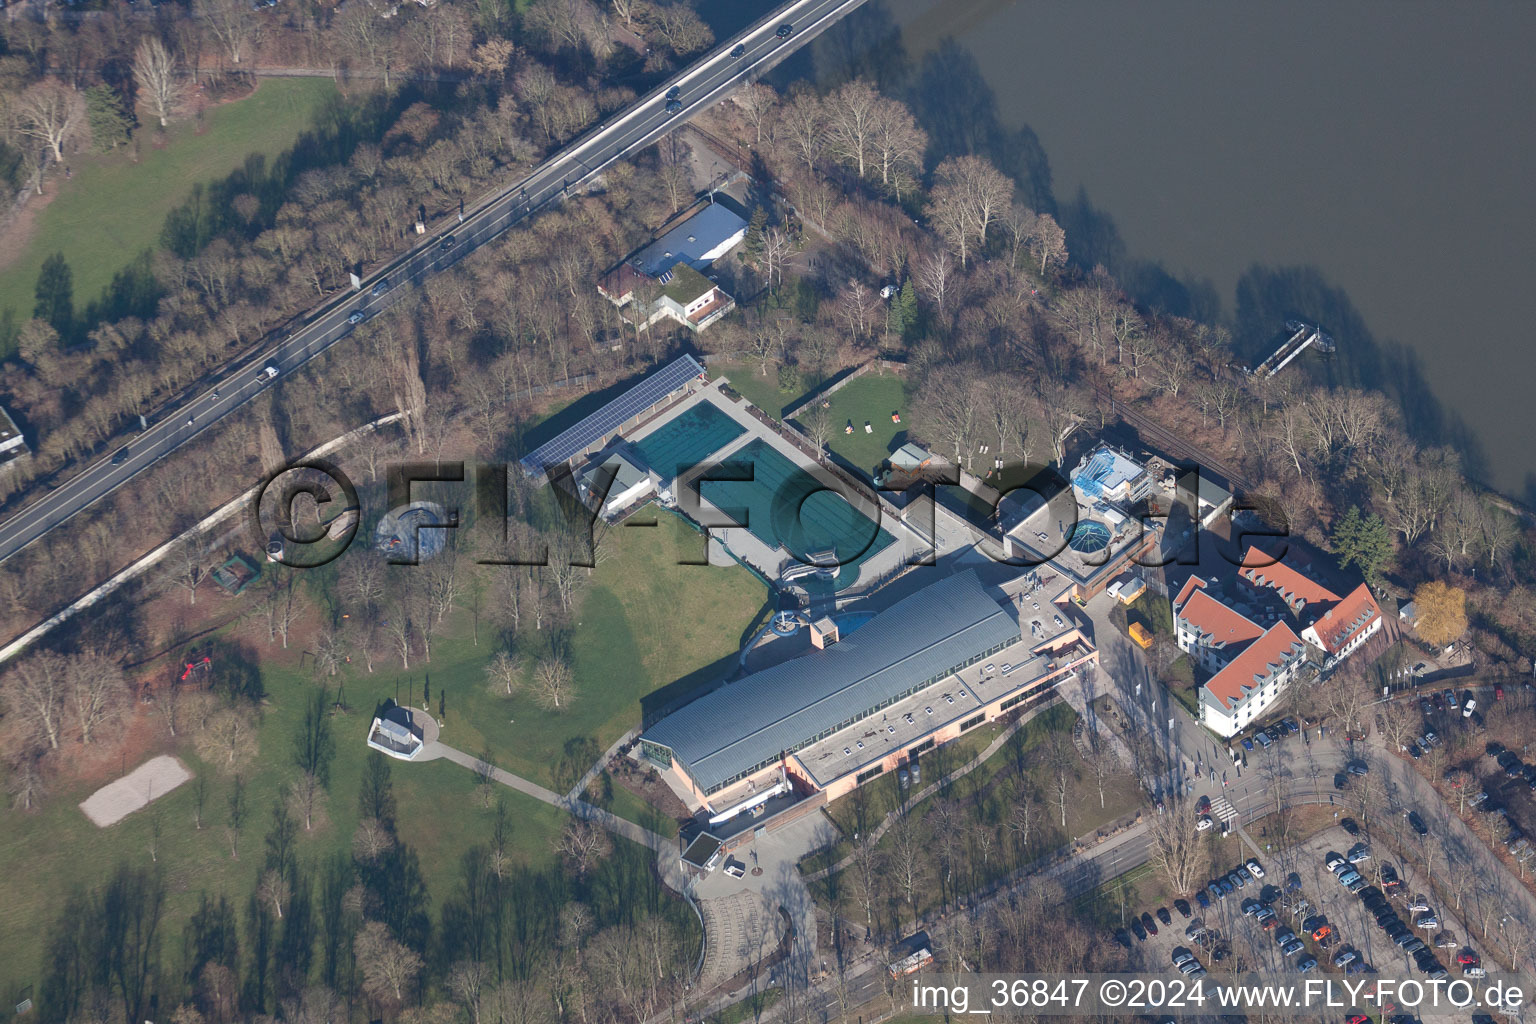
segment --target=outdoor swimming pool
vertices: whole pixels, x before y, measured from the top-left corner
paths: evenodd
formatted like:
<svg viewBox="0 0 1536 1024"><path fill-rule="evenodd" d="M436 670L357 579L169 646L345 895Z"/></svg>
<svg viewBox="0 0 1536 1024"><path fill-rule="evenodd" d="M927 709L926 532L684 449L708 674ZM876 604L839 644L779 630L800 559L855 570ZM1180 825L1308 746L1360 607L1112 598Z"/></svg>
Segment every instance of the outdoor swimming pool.
<svg viewBox="0 0 1536 1024"><path fill-rule="evenodd" d="M769 445L758 438L728 457L726 465L752 464L753 480L709 480L700 483L702 497L743 523L754 536L771 547L782 548L803 562L812 562L811 555L834 550L838 569L835 589L842 589L856 581L861 563L891 544L895 538L836 492L825 488L819 481Z"/></svg>
<svg viewBox="0 0 1536 1024"><path fill-rule="evenodd" d="M699 402L632 445L648 465L669 482L745 433L745 428L708 400Z"/></svg>

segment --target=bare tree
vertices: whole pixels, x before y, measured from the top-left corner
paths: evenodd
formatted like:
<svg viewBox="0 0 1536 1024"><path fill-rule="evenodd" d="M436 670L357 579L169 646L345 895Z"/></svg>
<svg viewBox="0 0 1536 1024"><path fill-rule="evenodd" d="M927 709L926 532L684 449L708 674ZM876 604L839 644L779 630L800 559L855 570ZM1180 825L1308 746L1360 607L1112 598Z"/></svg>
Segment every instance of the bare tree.
<svg viewBox="0 0 1536 1024"><path fill-rule="evenodd" d="M238 772L255 758L257 751L257 736L255 727L242 708L226 707L213 713L198 733L194 741L199 754L207 762L225 771Z"/></svg>
<svg viewBox="0 0 1536 1024"><path fill-rule="evenodd" d="M1026 243L1029 250L1039 262L1039 273L1045 277L1052 268L1064 265L1068 256L1065 234L1050 214L1040 214L1031 225L1032 229Z"/></svg>
<svg viewBox="0 0 1536 1024"><path fill-rule="evenodd" d="M773 115L778 105L779 97L772 87L762 83L751 83L738 90L733 97L733 102L742 113L748 124L754 131L756 145L762 145L765 129L771 131L773 126Z"/></svg>
<svg viewBox="0 0 1536 1024"><path fill-rule="evenodd" d="M568 660L557 654L551 654L540 659L534 669L535 698L542 708L558 711L568 707L575 698L574 685L574 675Z"/></svg>
<svg viewBox="0 0 1536 1024"><path fill-rule="evenodd" d="M379 921L368 921L355 937L354 954L363 974L363 987L373 999L403 1004L407 991L414 983L423 965L421 958L415 951L394 940L387 925Z"/></svg>
<svg viewBox="0 0 1536 1024"><path fill-rule="evenodd" d="M115 661L100 654L83 654L70 659L67 681L68 687L68 703L83 743L91 744L95 731L108 722L116 720L122 713L128 697L128 685L120 665Z"/></svg>
<svg viewBox="0 0 1536 1024"><path fill-rule="evenodd" d="M282 907L288 901L290 894L290 887L279 870L269 869L263 875L258 886L258 896L263 902L272 904L275 915L279 919L283 918Z"/></svg>
<svg viewBox="0 0 1536 1024"><path fill-rule="evenodd" d="M1175 800L1166 804L1164 813L1148 815L1149 858L1174 893L1186 896L1192 893L1207 870L1209 863L1209 855L1200 833L1196 831L1194 811L1182 801Z"/></svg>
<svg viewBox="0 0 1536 1024"><path fill-rule="evenodd" d="M522 664L513 653L503 650L496 653L485 667L488 691L497 696L512 696L522 683Z"/></svg>
<svg viewBox="0 0 1536 1024"><path fill-rule="evenodd" d="M157 35L143 38L135 52L133 71L136 85L163 129L179 109L183 100L184 91L179 77L176 60Z"/></svg>
<svg viewBox="0 0 1536 1024"><path fill-rule="evenodd" d="M64 148L83 128L85 120L85 107L82 94L53 79L47 79L29 87L13 101L16 115L15 130L21 134L38 140L47 146L55 161L62 161Z"/></svg>
<svg viewBox="0 0 1536 1024"><path fill-rule="evenodd" d="M263 23L259 14L244 0L195 0L194 13L218 42L231 61L238 66L259 45L263 32Z"/></svg>
<svg viewBox="0 0 1536 1024"><path fill-rule="evenodd" d="M25 749L14 754L7 759L6 787L12 798L12 807L17 810L30 811L40 804L47 794L48 788L47 770L48 764L43 751L36 749Z"/></svg>
<svg viewBox="0 0 1536 1024"><path fill-rule="evenodd" d="M368 818L359 823L353 837L352 848L357 859L366 863L373 863L393 846L394 840L388 828L376 818Z"/></svg>
<svg viewBox="0 0 1536 1024"><path fill-rule="evenodd" d="M605 829L595 823L580 819L571 819L565 826L556 842L556 851L564 856L579 878L584 878L602 860L612 852L612 841Z"/></svg>
<svg viewBox="0 0 1536 1024"><path fill-rule="evenodd" d="M822 461L827 442L832 435L833 419L829 408L817 402L801 420L801 424L816 449L818 461Z"/></svg>
<svg viewBox="0 0 1536 1024"><path fill-rule="evenodd" d="M13 665L5 674L3 693L8 711L25 724L36 738L54 749L58 748L64 719L65 699L69 689L69 664L63 656L50 652L41 652Z"/></svg>

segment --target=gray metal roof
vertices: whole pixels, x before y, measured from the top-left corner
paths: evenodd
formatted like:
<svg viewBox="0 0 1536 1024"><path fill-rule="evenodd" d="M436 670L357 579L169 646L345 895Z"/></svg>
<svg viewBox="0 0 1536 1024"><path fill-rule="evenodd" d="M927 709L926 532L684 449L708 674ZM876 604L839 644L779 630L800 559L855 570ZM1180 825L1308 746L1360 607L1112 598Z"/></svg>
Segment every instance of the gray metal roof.
<svg viewBox="0 0 1536 1024"><path fill-rule="evenodd" d="M684 355L647 376L596 411L525 456L520 462L530 475L542 474L547 467L562 464L604 440L626 422L640 415L695 379L704 377L706 372L703 366L691 356Z"/></svg>
<svg viewBox="0 0 1536 1024"><path fill-rule="evenodd" d="M751 767L803 746L819 734L865 714L931 678L946 673L978 655L1018 637L1019 625L985 590L973 570L934 583L879 614L840 642L765 670L717 690L679 709L644 733L643 739L669 748L700 787L709 792Z"/></svg>

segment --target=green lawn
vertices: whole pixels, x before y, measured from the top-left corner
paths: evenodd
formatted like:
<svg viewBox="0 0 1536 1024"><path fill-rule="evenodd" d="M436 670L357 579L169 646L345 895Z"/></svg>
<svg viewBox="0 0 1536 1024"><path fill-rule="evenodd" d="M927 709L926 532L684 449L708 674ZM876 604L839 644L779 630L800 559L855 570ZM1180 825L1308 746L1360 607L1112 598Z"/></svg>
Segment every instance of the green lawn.
<svg viewBox="0 0 1536 1024"><path fill-rule="evenodd" d="M175 948L187 917L197 908L201 893L223 894L242 907L263 863L263 843L280 786L296 773L290 766L293 736L314 683L292 671L278 669L263 672L268 698L260 724L260 753L257 765L246 773L246 819L239 838L239 860L233 859L226 828L232 779L206 767L186 745L177 752L194 774L207 780L203 830L195 828L195 779L105 830L89 822L77 806L95 787L74 787L53 793L39 813L10 813L0 835L0 872L19 881L0 905L0 947L14 954L0 961L0 995L36 978L43 950L37 938L46 933L63 896L75 887L92 888L121 860L148 864L156 816L161 826L155 861L166 874L168 893L163 944ZM488 843L494 814L474 793L474 774L449 761L415 764L391 763L399 833L429 868L430 892L439 899L450 892L446 879L470 845ZM349 846L358 821L357 799L366 753L364 738L373 704L360 701L349 686L350 713L332 718L336 752L325 811L313 832L299 832L299 857L313 861ZM500 786L511 814L516 857L533 868L549 864L562 820L561 811Z"/></svg>
<svg viewBox="0 0 1536 1024"><path fill-rule="evenodd" d="M101 294L116 272L156 244L168 213L185 200L192 185L215 181L242 165L248 154L261 153L272 157L289 147L310 124L322 101L336 94L333 81L325 78L266 79L250 97L213 108L204 115L204 130L199 134L190 121L171 125L168 144L156 149L150 140L151 128L140 128L140 161L135 164L125 150L100 154L79 154L68 158L73 177L56 183L60 193L41 211L23 253L0 273L0 317L10 308L18 324L31 317L37 280L44 259L61 251L72 269L74 306L77 312Z"/></svg>
<svg viewBox="0 0 1536 1024"><path fill-rule="evenodd" d="M467 623L435 644L431 663L413 663L410 673L384 666L371 677L354 677L347 688L353 704L412 691L419 702L423 681L430 681L434 710L440 693L446 693L447 713L441 741L472 754L491 751L500 767L558 789L558 763L567 740L587 737L603 750L641 721L643 699L659 691L682 693L728 672L739 651L744 631L765 606L766 588L746 569L677 564L684 559L703 560L703 537L675 516L644 509L628 522L657 524L620 526L609 540L613 552L593 573L571 641L577 698L569 708L558 712L540 709L527 690L510 698L493 696L486 691L484 667L495 650L485 629L480 646L473 646Z"/></svg>
<svg viewBox="0 0 1536 1024"><path fill-rule="evenodd" d="M730 385L748 401L774 418L780 418L784 408L800 398L803 392L798 389L792 394L779 390L777 375L771 367L767 377L758 376L755 364L739 363L713 363L709 371L712 380L723 375L728 378Z"/></svg>
<svg viewBox="0 0 1536 1024"><path fill-rule="evenodd" d="M703 556L698 534L672 516L661 515L655 528L622 528L614 539L614 555L597 569L573 642L580 698L568 715L541 711L525 696L500 701L486 693L482 668L493 651L486 628L477 647L467 620L435 641L432 661L401 672L384 659L370 675L353 659L353 674L343 679L347 713L333 719L337 747L325 824L299 839L301 858L350 847L365 756L364 737L375 702L395 695L420 705L422 684L430 678L434 711L440 694L447 699L442 741L475 754L489 748L497 764L550 786L566 739L591 735L604 749L640 719L640 698L675 682L687 688L720 671L713 663L736 658L743 630L762 609L766 590L746 569L677 565L680 556ZM157 854L168 881L167 942L179 942L182 925L203 892L224 893L241 906L255 883L274 801L282 783L291 777L292 740L315 682L292 666L299 652L274 652L262 673L268 697L261 716L259 762L246 776L247 818L240 837L240 859L232 859L225 831L232 781L203 766L187 744L178 753L193 772L208 779L203 830L195 829L193 782L105 830L91 825L77 806L95 786L59 787L37 813L10 812L0 830L0 872L19 882L0 906L0 948L17 953L0 964L0 997L35 977L42 951L37 939L70 889L96 885L120 858L147 862L155 816L162 824ZM449 893L448 879L466 848L489 840L494 814L476 790L474 773L450 762L391 763L401 839L418 850L435 898ZM563 817L558 810L504 787L494 789L512 811L514 844L521 860L533 866L548 864ZM644 823L646 808L617 786L614 813Z"/></svg>
<svg viewBox="0 0 1536 1024"><path fill-rule="evenodd" d="M911 418L904 379L900 376L872 371L852 381L831 396L829 412L833 426L828 446L834 453L853 466L871 475L884 459L907 441L907 428ZM891 418L893 410L901 415L903 422L897 425ZM852 434L844 433L845 427L851 420L854 430ZM863 427L868 421L872 432L866 434Z"/></svg>

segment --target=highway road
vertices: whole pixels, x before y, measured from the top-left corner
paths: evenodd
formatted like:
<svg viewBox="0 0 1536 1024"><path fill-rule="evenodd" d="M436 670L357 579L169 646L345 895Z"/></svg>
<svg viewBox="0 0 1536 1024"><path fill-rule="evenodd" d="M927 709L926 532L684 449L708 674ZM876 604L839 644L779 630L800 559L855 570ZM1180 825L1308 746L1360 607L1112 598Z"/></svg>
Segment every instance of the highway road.
<svg viewBox="0 0 1536 1024"><path fill-rule="evenodd" d="M355 331L357 316L367 319L412 294L412 285L446 269L544 207L554 204L613 162L638 153L697 112L711 105L742 81L774 65L861 4L864 0L795 0L719 46L707 56L540 165L532 174L364 280L360 289L332 301L292 334L147 427L145 431L0 523L0 560L7 559L151 466L197 438L207 428L258 396ZM680 109L667 110L674 87ZM274 380L261 372L269 365L280 371ZM780 25L793 26L787 37L778 35Z"/></svg>

